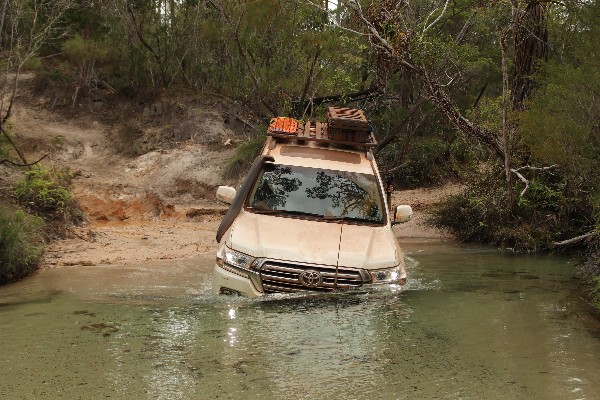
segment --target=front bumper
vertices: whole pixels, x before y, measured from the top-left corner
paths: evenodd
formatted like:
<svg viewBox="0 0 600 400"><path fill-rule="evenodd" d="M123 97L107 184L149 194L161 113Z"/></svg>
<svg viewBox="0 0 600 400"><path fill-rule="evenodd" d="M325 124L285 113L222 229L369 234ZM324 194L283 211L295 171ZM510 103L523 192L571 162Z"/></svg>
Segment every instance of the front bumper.
<svg viewBox="0 0 600 400"><path fill-rule="evenodd" d="M370 273L366 270L348 268L320 266L309 264L290 263L272 260L264 260L259 266L257 271L245 268L236 267L226 263L222 265L216 264L214 271L213 284L213 294L239 294L251 298L255 298L271 293L318 292L328 292L336 290L359 289L365 289L372 286L380 286L386 282L373 283ZM400 278L395 282L388 282L394 286L402 286L406 281L406 273L402 268ZM311 282L309 276L317 276L316 281Z"/></svg>
<svg viewBox="0 0 600 400"><path fill-rule="evenodd" d="M238 292L243 295L250 298L255 298L263 296L263 292L256 289L251 279L247 276L243 276L243 272L232 272L216 264L213 275L213 286L212 288L213 294L220 294L220 293L233 291Z"/></svg>

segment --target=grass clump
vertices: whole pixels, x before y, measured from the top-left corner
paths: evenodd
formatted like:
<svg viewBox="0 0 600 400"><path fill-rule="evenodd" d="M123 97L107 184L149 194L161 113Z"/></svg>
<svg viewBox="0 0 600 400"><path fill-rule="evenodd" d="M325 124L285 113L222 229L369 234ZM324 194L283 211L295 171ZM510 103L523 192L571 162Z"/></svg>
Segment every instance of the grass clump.
<svg viewBox="0 0 600 400"><path fill-rule="evenodd" d="M28 209L31 213L51 219L55 219L62 216L64 217L72 204L72 196L69 189L73 175L68 171L51 170L42 168L36 168L25 172L23 179L18 182L15 192L15 195L19 203Z"/></svg>
<svg viewBox="0 0 600 400"><path fill-rule="evenodd" d="M43 221L38 217L32 216L21 210L14 211L10 209L0 206L0 284L10 282L21 278L27 275L37 268L43 254L44 244L41 229L43 225Z"/></svg>
<svg viewBox="0 0 600 400"><path fill-rule="evenodd" d="M225 173L229 178L238 177L248 170L248 169L256 157L261 153L266 137L265 135L258 135L258 136L238 146L234 154L226 161Z"/></svg>

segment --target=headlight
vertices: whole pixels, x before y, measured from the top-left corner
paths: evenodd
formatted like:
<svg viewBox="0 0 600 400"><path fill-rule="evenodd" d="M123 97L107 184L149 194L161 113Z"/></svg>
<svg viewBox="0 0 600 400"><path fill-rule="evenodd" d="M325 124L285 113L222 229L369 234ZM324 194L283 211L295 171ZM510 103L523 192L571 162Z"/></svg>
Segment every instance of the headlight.
<svg viewBox="0 0 600 400"><path fill-rule="evenodd" d="M256 258L246 254L233 250L229 248L224 244L219 250L216 257L216 261L219 266L226 264L233 267L246 270L258 270L263 260L262 258Z"/></svg>
<svg viewBox="0 0 600 400"><path fill-rule="evenodd" d="M373 284L378 284L391 283L398 284L402 285L406 283L406 277L401 275L401 270L398 266L393 268L387 269L373 270L369 271L371 278Z"/></svg>
<svg viewBox="0 0 600 400"><path fill-rule="evenodd" d="M248 269L254 258L248 255L231 249L224 245L218 250L216 258L216 261L219 266L223 266L223 264L227 264L231 266L244 269Z"/></svg>

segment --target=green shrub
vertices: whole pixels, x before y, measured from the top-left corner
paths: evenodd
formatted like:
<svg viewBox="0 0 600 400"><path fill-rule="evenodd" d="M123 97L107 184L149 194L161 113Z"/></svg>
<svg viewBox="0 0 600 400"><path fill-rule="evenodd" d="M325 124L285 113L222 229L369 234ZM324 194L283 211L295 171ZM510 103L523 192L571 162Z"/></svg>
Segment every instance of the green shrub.
<svg viewBox="0 0 600 400"><path fill-rule="evenodd" d="M40 218L29 215L21 210L13 211L0 206L0 284L8 282L24 277L36 269L42 255L44 248L40 229L44 222Z"/></svg>
<svg viewBox="0 0 600 400"><path fill-rule="evenodd" d="M431 220L434 225L450 230L461 241L481 243L495 243L495 227L504 226L502 222L508 212L507 206L508 202L505 194L495 188L481 184L471 184L463 192L450 197L440 204L433 214Z"/></svg>
<svg viewBox="0 0 600 400"><path fill-rule="evenodd" d="M42 61L42 59L38 57L31 57L26 60L23 66L23 70L30 71L34 72L42 70L43 66Z"/></svg>
<svg viewBox="0 0 600 400"><path fill-rule="evenodd" d="M56 86L65 86L72 82L73 79L69 64L65 62L54 62L50 63L45 63L40 68L35 70L35 77L33 80L33 89L34 93L40 95L42 94ZM58 104L54 104L53 107L57 105Z"/></svg>
<svg viewBox="0 0 600 400"><path fill-rule="evenodd" d="M503 174L497 171L496 173L480 177L478 181L473 182L460 194L453 196L442 202L434 212L430 220L433 225L450 230L461 241L496 245L514 249L518 251L536 251L552 248L554 242L574 237L588 232L593 224L593 206L585 196L581 196L582 188L575 185L568 185L556 174L548 174L531 177L529 189L521 197L522 183L516 183L512 194L507 192ZM515 201L511 208L511 195Z"/></svg>
<svg viewBox="0 0 600 400"><path fill-rule="evenodd" d="M394 180L402 189L409 189L440 184L460 176L473 165L473 155L466 144L458 136L447 140L436 138L417 138L407 149L402 161L397 159L398 155L403 153L402 144L396 143L386 147L382 153L378 154L378 160L381 164L383 174L388 170L393 171Z"/></svg>
<svg viewBox="0 0 600 400"><path fill-rule="evenodd" d="M41 168L36 168L25 172L24 177L18 184L15 193L17 200L32 213L51 218L63 216L71 204L72 198L69 187L73 175L67 171L48 170Z"/></svg>
<svg viewBox="0 0 600 400"><path fill-rule="evenodd" d="M590 302L600 313L600 235L595 235L587 240L587 250L586 259L578 268L579 272L587 281L589 285L589 298ZM598 227L595 231L599 231Z"/></svg>
<svg viewBox="0 0 600 400"><path fill-rule="evenodd" d="M596 308L598 310L600 310L600 276L595 276L590 280L591 286L590 290L592 297L591 302L592 306Z"/></svg>
<svg viewBox="0 0 600 400"><path fill-rule="evenodd" d="M237 177L247 170L255 159L260 153L263 147L265 140L265 135L259 135L259 136L238 146L235 153L226 162L225 172L228 177Z"/></svg>
<svg viewBox="0 0 600 400"><path fill-rule="evenodd" d="M397 174L401 179L403 186L412 188L420 186L429 186L440 181L447 172L444 167L446 157L447 159L446 146L442 141L434 139L427 139L413 146L408 153L408 161L405 165L398 169Z"/></svg>

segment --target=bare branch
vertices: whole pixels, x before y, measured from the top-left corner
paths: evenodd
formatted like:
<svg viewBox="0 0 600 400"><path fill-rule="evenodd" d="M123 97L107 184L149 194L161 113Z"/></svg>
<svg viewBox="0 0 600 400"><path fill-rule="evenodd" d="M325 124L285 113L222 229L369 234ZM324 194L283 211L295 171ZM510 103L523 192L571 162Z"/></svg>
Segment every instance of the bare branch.
<svg viewBox="0 0 600 400"><path fill-rule="evenodd" d="M226 13L222 6L213 0L207 0L227 21L232 27L234 31L234 37L239 54L244 62L247 71L253 83L255 92L260 92L260 81L254 69L254 65L242 43L239 30L239 20L237 24L235 24L230 15ZM273 116L277 116L278 114L277 110L263 98L261 98L261 103Z"/></svg>
<svg viewBox="0 0 600 400"><path fill-rule="evenodd" d="M564 246L576 243L581 241L592 237L598 235L598 231L594 231L569 239L553 243L554 246Z"/></svg>
<svg viewBox="0 0 600 400"><path fill-rule="evenodd" d="M538 167L530 166L528 165L517 168L516 171L527 170L534 170L543 171L552 169L557 168L560 166L556 164L553 164L553 165L545 167Z"/></svg>
<svg viewBox="0 0 600 400"><path fill-rule="evenodd" d="M470 15L459 33L456 38L456 43L458 44L462 44L467 35L469 31L475 24L476 23L472 21L472 17Z"/></svg>
<svg viewBox="0 0 600 400"><path fill-rule="evenodd" d="M388 134L382 141L380 141L375 149L375 154L378 154L384 147L393 142L402 129L409 121L425 102L425 98L421 98L414 104L412 106L409 110L406 115Z"/></svg>
<svg viewBox="0 0 600 400"><path fill-rule="evenodd" d="M45 155L36 161L30 163L22 164L16 163L8 159L4 159L0 160L0 164L10 164L14 166L23 167L29 167L39 163L40 162L49 156L49 154L47 154Z"/></svg>
<svg viewBox="0 0 600 400"><path fill-rule="evenodd" d="M322 47L319 45L316 50L311 64L307 75L303 91L301 95L299 103L300 105L304 104L310 88L311 83L312 84L315 77L314 75L314 71L322 50Z"/></svg>
<svg viewBox="0 0 600 400"><path fill-rule="evenodd" d="M10 118L17 90L20 72L27 61L36 56L43 45L50 39L57 39L66 35L66 31L58 29L60 20L72 6L74 0L34 0L30 2L13 2L7 11L11 13L12 27L14 35L11 39L10 53L7 58L6 67L6 73L14 73L12 84L8 96L8 105L5 111L3 106L0 110L4 115L0 115L0 120L3 124ZM31 23L26 33L18 30L19 22L30 12ZM39 18L41 14L45 15L43 19ZM0 104L4 101L4 95ZM1 94L6 95L3 90Z"/></svg>
<svg viewBox="0 0 600 400"><path fill-rule="evenodd" d="M18 155L21 160L25 165L23 166L27 166L28 162L21 151L20 150L16 145L6 130L0 125L0 130L3 135L7 141L15 151Z"/></svg>
<svg viewBox="0 0 600 400"><path fill-rule="evenodd" d="M509 170L516 175L519 179L519 180L525 184L525 187L521 192L519 197L522 198L528 189L529 187L529 180L526 179L520 172L520 171L527 170L533 170L544 171L559 167L555 164L547 167L543 167L523 166L515 169L513 168Z"/></svg>
<svg viewBox="0 0 600 400"><path fill-rule="evenodd" d="M432 27L443 17L447 9L450 0L446 0L444 7L442 11L438 17L430 24L425 27L422 32L421 37ZM436 8L429 14L425 21L425 23L427 23L429 19L438 9L439 8Z"/></svg>
<svg viewBox="0 0 600 400"><path fill-rule="evenodd" d="M524 188L521 192L519 197L522 198L528 189L529 187L529 181L519 172L515 169L510 169L510 171L514 173L519 179L520 181L524 183L525 187Z"/></svg>
<svg viewBox="0 0 600 400"><path fill-rule="evenodd" d="M359 18L363 23L369 32L371 36L375 37L385 51L388 55L393 56L394 52L393 48L386 39L382 37L372 23L365 17L360 4L358 1L348 0L349 1L344 1L345 5L352 10L355 11Z"/></svg>

